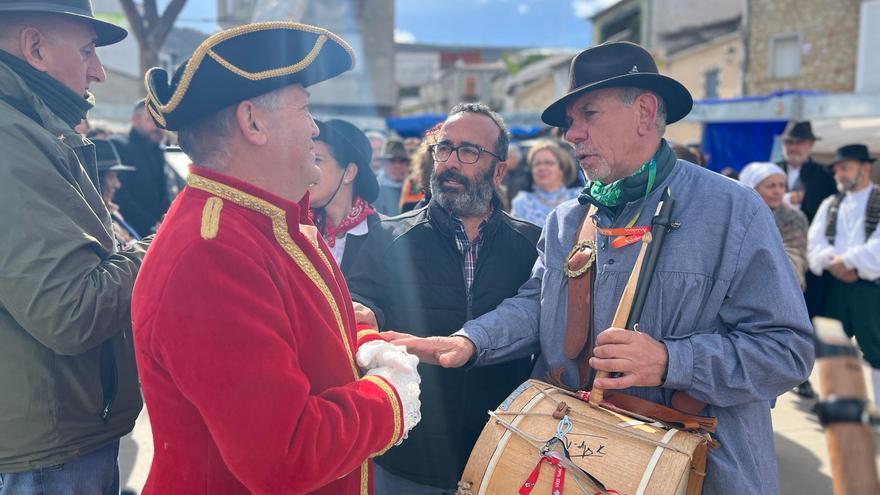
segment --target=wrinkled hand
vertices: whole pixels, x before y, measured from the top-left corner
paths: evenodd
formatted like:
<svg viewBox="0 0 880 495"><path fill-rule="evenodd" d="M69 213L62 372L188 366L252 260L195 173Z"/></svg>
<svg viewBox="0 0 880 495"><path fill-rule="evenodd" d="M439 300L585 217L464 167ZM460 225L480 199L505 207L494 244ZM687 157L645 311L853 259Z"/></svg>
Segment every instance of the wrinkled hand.
<svg viewBox="0 0 880 495"><path fill-rule="evenodd" d="M856 270L847 268L843 261L839 256L832 257L831 263L828 268L828 271L836 278L842 282L847 283L851 283L856 282L859 278Z"/></svg>
<svg viewBox="0 0 880 495"><path fill-rule="evenodd" d="M791 205L796 206L801 203L803 199L804 193L803 191L792 191L787 194L788 200Z"/></svg>
<svg viewBox="0 0 880 495"><path fill-rule="evenodd" d="M609 372L620 372L624 374L617 378L597 379L593 385L605 389L622 389L637 386L647 387L661 385L663 376L666 370L668 361L668 353L665 345L646 334L630 330L615 328L610 328L597 336L596 343L590 363L594 369Z"/></svg>
<svg viewBox="0 0 880 495"><path fill-rule="evenodd" d="M373 312L370 308L360 303L352 301L356 322L356 324L365 324L370 326L371 328L378 329L377 321Z"/></svg>
<svg viewBox="0 0 880 495"><path fill-rule="evenodd" d="M431 337L423 338L399 332L389 331L379 333L387 341L392 342L396 345L404 345L408 352L417 356L421 362L429 364L439 365L445 368L454 368L461 367L469 361L476 351L474 344L468 339L462 336L442 337Z"/></svg>

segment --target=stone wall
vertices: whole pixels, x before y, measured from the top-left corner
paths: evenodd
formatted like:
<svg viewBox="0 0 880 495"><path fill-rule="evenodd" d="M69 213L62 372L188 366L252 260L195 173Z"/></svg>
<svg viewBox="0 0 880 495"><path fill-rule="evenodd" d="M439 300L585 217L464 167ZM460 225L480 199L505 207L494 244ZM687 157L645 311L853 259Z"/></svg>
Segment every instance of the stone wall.
<svg viewBox="0 0 880 495"><path fill-rule="evenodd" d="M860 0L748 0L748 62L746 80L746 95L757 95L788 89L811 89L830 92L850 92L854 91L858 42ZM771 37L787 33L800 33L801 62L799 76L777 79L769 75Z"/></svg>

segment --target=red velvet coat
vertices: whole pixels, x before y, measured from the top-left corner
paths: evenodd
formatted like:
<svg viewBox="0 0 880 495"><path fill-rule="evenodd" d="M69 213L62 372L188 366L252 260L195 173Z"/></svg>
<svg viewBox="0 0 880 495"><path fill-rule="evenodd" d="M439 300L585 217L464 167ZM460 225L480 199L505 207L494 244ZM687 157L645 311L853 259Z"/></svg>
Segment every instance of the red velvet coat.
<svg viewBox="0 0 880 495"><path fill-rule="evenodd" d="M144 260L134 291L132 313L138 365L153 431L155 454L144 494L280 494L285 493L366 494L372 491L369 458L387 449L402 436L402 409L395 389L381 378L361 378L353 358L358 344L378 337L374 332L358 341L348 289L328 249L307 218L307 197L299 204L286 201L256 187L194 166L186 188L173 204Z"/></svg>

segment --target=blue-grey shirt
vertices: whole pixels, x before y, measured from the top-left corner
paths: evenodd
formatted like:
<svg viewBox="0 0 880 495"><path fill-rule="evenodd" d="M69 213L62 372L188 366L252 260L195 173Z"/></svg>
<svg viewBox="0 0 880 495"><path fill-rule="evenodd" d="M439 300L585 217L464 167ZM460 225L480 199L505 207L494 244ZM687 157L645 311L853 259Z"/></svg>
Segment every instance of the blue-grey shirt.
<svg viewBox="0 0 880 495"><path fill-rule="evenodd" d="M778 493L778 479L769 401L808 378L814 359L811 327L801 291L787 258L771 212L754 191L720 175L679 159L668 177L645 200L627 204L615 220L607 210L600 209L597 214L599 227L619 227L641 210L639 225L648 224L664 189L670 187L675 204L672 216L681 226L666 235L640 323L640 330L665 343L669 356L666 382L660 387L630 388L627 393L669 406L673 391L682 390L710 405L700 414L718 417L717 439L721 447L710 452L703 494L741 493ZM574 244L579 224L588 207L573 200L561 204L548 218L538 245L539 255L530 278L513 297L505 300L496 310L466 324L459 333L473 341L477 349L476 365L487 365L541 351L532 376L544 380L549 369L564 368L564 382L575 387L579 378L575 361L565 358L562 347L566 319L567 281L562 269L563 261ZM600 233L597 257L592 329L608 329L641 243L614 250Z"/></svg>

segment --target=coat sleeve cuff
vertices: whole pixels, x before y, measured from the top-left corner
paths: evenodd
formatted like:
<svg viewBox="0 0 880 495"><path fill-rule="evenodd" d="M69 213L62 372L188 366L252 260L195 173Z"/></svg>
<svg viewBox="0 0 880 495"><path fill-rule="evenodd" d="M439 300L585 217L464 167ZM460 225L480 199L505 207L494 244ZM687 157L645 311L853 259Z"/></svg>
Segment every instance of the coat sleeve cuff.
<svg viewBox="0 0 880 495"><path fill-rule="evenodd" d="M388 398L394 418L392 436L388 444L379 451L371 455L372 458L383 454L398 442L404 434L403 427L403 409L399 395L393 386L383 378L373 375L368 375L361 380L371 382L379 388Z"/></svg>
<svg viewBox="0 0 880 495"><path fill-rule="evenodd" d="M376 329L366 324L358 324L357 327L356 348L358 349L364 344L368 342L379 340L380 341L384 341Z"/></svg>
<svg viewBox="0 0 880 495"><path fill-rule="evenodd" d="M688 390L692 388L693 372L694 360L692 343L687 339L682 340L662 340L667 349L668 357L666 380L662 386L664 388L679 390Z"/></svg>

